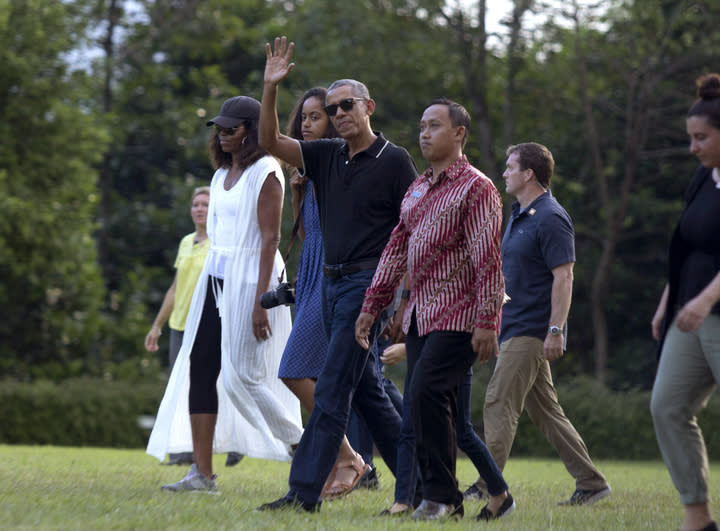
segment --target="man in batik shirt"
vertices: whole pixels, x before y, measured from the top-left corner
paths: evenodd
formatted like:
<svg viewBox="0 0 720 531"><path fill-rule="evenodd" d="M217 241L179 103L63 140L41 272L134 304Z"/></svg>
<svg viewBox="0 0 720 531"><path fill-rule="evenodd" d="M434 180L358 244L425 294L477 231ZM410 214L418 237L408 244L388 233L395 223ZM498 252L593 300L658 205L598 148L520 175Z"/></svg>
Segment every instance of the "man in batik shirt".
<svg viewBox="0 0 720 531"><path fill-rule="evenodd" d="M431 166L410 185L401 206L400 221L392 232L364 301L362 312L356 322L356 340L367 349L369 330L379 314L392 300L396 288L407 271L411 293L403 317L407 353L409 393L418 460L423 486L423 501L413 514L414 519L437 519L449 516L463 516L462 497L455 474L457 397L459 384L476 359L487 361L498 348L497 338L504 288L500 259L500 239L502 208L500 196L490 179L468 163L463 151L469 128L470 116L461 105L446 99L432 101L422 116L419 139L422 153ZM512 500L506 490L492 500L490 515L495 518L512 509Z"/></svg>

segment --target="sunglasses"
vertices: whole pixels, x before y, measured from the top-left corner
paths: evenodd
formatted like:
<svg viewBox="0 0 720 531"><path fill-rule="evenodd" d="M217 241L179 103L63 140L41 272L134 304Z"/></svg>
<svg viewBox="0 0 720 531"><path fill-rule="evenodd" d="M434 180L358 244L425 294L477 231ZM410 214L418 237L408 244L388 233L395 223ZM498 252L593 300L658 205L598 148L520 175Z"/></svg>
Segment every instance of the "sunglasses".
<svg viewBox="0 0 720 531"><path fill-rule="evenodd" d="M334 117L337 113L338 106L344 111L348 112L352 110L354 106L355 101L366 101L366 99L357 97L355 98L348 98L341 101L337 104L333 104L325 106L324 109L330 117Z"/></svg>
<svg viewBox="0 0 720 531"><path fill-rule="evenodd" d="M216 124L215 126L215 130L218 135L222 133L228 136L230 136L234 135L241 126L238 126L230 128L225 128L220 126Z"/></svg>

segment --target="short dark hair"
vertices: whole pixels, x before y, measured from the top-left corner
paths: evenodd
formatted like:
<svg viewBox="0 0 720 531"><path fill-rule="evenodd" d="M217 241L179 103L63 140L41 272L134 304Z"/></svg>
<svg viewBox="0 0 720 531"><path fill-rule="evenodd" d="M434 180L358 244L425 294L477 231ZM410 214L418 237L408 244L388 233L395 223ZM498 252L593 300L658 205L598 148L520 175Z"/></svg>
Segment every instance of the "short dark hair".
<svg viewBox="0 0 720 531"><path fill-rule="evenodd" d="M469 136L470 122L470 116L467 110L462 105L447 98L443 97L434 99L429 103L428 107L435 105L445 105L448 107L448 111L452 126L455 127L463 126L465 129L465 133L462 142L463 149Z"/></svg>
<svg viewBox="0 0 720 531"><path fill-rule="evenodd" d="M259 145L258 136L259 120L243 120L242 125L248 133L239 157L240 168L244 169L247 168L268 153ZM220 144L218 132L214 131L209 141L208 146L212 163L214 169L225 168L231 168L233 161L232 154L223 151Z"/></svg>
<svg viewBox="0 0 720 531"><path fill-rule="evenodd" d="M720 74L715 73L711 73L700 77L696 81L696 88L697 99L690 108L686 117L697 116L705 116L711 126L720 130Z"/></svg>
<svg viewBox="0 0 720 531"><path fill-rule="evenodd" d="M516 152L519 165L521 170L532 169L537 180L542 187L548 189L554 170L554 160L552 154L546 146L533 142L528 142L509 146L506 151L507 157Z"/></svg>
<svg viewBox="0 0 720 531"><path fill-rule="evenodd" d="M324 112L325 101L328 90L323 87L313 87L305 92L296 104L290 116L287 131L287 135L298 140L302 140L302 108L305 102L311 98L318 98L321 102L321 106ZM325 138L337 138L338 134L333 124L330 120L325 134Z"/></svg>

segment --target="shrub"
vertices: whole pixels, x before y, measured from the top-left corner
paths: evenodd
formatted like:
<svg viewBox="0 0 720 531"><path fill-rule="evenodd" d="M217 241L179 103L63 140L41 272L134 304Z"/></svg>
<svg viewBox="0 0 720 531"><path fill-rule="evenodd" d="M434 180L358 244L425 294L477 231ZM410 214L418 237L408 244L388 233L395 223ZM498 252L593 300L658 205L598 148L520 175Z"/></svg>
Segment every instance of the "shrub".
<svg viewBox="0 0 720 531"><path fill-rule="evenodd" d="M139 383L127 380L111 381L100 379L83 378L54 383L47 381L28 383L5 381L0 385L0 444L15 444L138 448L146 446L149 430L140 426L139 419L142 415L155 416L165 388L165 379ZM660 458L649 409L650 391L632 391L614 392L587 377L578 377L558 385L559 402L587 445L591 456L596 459L656 460ZM512 450L512 456L556 457L556 453L524 412L521 417ZM699 423L703 430L709 455L720 455L720 399L713 398L700 416ZM489 373L485 368L476 373L473 390L472 416L482 437L482 410Z"/></svg>
<svg viewBox="0 0 720 531"><path fill-rule="evenodd" d="M657 460L661 457L657 444L649 408L650 392L633 390L614 392L588 377L577 377L566 382L556 382L559 401L566 414L585 442L593 459L605 459ZM534 426L525 410L521 416L512 451L512 456L554 457L558 456L538 428ZM709 455L720 455L720 400L714 398L709 401L708 405L699 416L698 422L703 430ZM488 375L483 371L474 378L473 390L472 417L482 437L482 410Z"/></svg>
<svg viewBox="0 0 720 531"><path fill-rule="evenodd" d="M0 442L7 444L29 444L69 446L91 446L133 448L146 446L149 431L138 424L141 415L155 415L165 387L165 382L138 383L85 378L68 380L58 383L39 381L33 383L3 382L0 386L0 403L4 404L0 411Z"/></svg>

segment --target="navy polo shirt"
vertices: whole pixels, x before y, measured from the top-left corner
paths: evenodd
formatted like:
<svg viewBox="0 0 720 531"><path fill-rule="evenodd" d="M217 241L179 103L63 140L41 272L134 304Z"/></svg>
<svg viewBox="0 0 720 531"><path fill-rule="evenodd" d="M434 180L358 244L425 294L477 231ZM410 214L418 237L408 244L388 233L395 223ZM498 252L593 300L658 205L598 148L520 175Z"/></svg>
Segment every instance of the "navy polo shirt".
<svg viewBox="0 0 720 531"><path fill-rule="evenodd" d="M505 232L501 246L502 264L506 292L510 299L503 307L499 342L518 336L527 336L544 339L547 333L551 311L551 296L553 280L552 268L575 261L574 240L574 230L570 216L548 191L537 198L522 211L518 202L512 205L512 215Z"/></svg>
<svg viewBox="0 0 720 531"><path fill-rule="evenodd" d="M343 139L324 139L306 142L300 141L302 152L304 174L313 181L317 199L326 264L337 265L380 257L392 231L399 221L400 207L407 189L417 176L415 164L406 150L387 141L380 132L375 132L377 139L365 150L356 154L352 160L348 160L348 146Z"/></svg>

